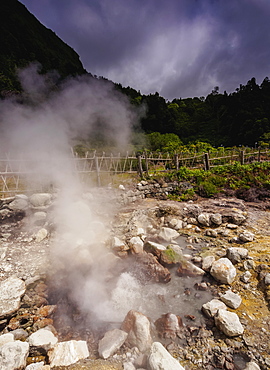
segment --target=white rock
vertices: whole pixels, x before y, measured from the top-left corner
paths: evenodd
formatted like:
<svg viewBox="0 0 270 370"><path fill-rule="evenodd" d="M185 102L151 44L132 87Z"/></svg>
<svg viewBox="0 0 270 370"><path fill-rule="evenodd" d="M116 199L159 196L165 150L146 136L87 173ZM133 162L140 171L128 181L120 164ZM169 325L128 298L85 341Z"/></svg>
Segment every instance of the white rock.
<svg viewBox="0 0 270 370"><path fill-rule="evenodd" d="M136 254L144 253L143 252L143 246L144 244L142 240L139 236L135 237L132 237L129 241L130 249Z"/></svg>
<svg viewBox="0 0 270 370"><path fill-rule="evenodd" d="M46 212L40 211L39 212L35 212L32 219L33 223L38 223L43 222L45 221L47 216Z"/></svg>
<svg viewBox="0 0 270 370"><path fill-rule="evenodd" d="M264 284L266 285L270 285L270 273L267 273L265 276L264 280Z"/></svg>
<svg viewBox="0 0 270 370"><path fill-rule="evenodd" d="M24 281L18 278L14 277L11 277L1 282L0 283L0 317L3 317L11 314L18 310L20 306L20 302L21 296L25 293L26 287Z"/></svg>
<svg viewBox="0 0 270 370"><path fill-rule="evenodd" d="M245 231L239 235L239 239L243 242L250 242L254 240L255 236L253 233L246 231Z"/></svg>
<svg viewBox="0 0 270 370"><path fill-rule="evenodd" d="M240 276L240 280L245 283L248 283L250 281L251 275L250 271L246 271Z"/></svg>
<svg viewBox="0 0 270 370"><path fill-rule="evenodd" d="M0 347L6 343L13 342L14 342L14 335L11 333L5 333L7 334L2 334L0 337Z"/></svg>
<svg viewBox="0 0 270 370"><path fill-rule="evenodd" d="M238 225L230 223L229 222L226 226L227 228L233 230L233 229L237 229L238 227Z"/></svg>
<svg viewBox="0 0 270 370"><path fill-rule="evenodd" d="M218 235L217 231L214 229L209 229L205 230L205 235L213 238L216 238Z"/></svg>
<svg viewBox="0 0 270 370"><path fill-rule="evenodd" d="M26 360L28 356L29 352L29 345L27 342L16 341L7 343L0 347L0 369L3 370L12 370L21 369L25 368L26 364Z"/></svg>
<svg viewBox="0 0 270 370"><path fill-rule="evenodd" d="M197 219L200 224L204 226L209 227L210 225L210 214L206 213L201 213L203 214L198 215Z"/></svg>
<svg viewBox="0 0 270 370"><path fill-rule="evenodd" d="M173 229L178 230L183 228L183 221L175 218L173 218L168 222L168 226Z"/></svg>
<svg viewBox="0 0 270 370"><path fill-rule="evenodd" d="M184 369L176 359L171 356L171 355L160 342L154 342L151 347L150 352L148 359L148 363L149 367L150 370L184 370Z"/></svg>
<svg viewBox="0 0 270 370"><path fill-rule="evenodd" d="M230 312L224 309L219 309L215 317L214 316L215 324L221 332L230 337L232 337L237 336L243 334L244 330L243 326L240 322L238 315L236 313Z"/></svg>
<svg viewBox="0 0 270 370"><path fill-rule="evenodd" d="M136 370L136 368L132 362L125 362L123 365L123 369L126 370Z"/></svg>
<svg viewBox="0 0 270 370"><path fill-rule="evenodd" d="M49 356L49 359L51 367L58 366L68 366L75 363L81 359L85 359L85 358L89 357L89 353L86 341L80 341L73 340L69 341L63 342L58 342L53 349L48 352Z"/></svg>
<svg viewBox="0 0 270 370"><path fill-rule="evenodd" d="M14 200L8 205L9 209L14 210L12 211L18 210L18 211L27 209L29 204L28 203L28 197L24 198L17 196L16 196Z"/></svg>
<svg viewBox="0 0 270 370"><path fill-rule="evenodd" d="M30 196L29 200L32 206L35 207L42 207L46 206L50 204L52 199L52 195L48 193L37 193Z"/></svg>
<svg viewBox="0 0 270 370"><path fill-rule="evenodd" d="M147 246L147 245L151 247L153 247L153 249L155 249L159 251L163 251L167 249L164 245L154 242L150 240L147 240L145 245Z"/></svg>
<svg viewBox="0 0 270 370"><path fill-rule="evenodd" d="M202 269L205 271L209 271L212 265L215 260L215 257L210 255L210 256L203 257L202 264Z"/></svg>
<svg viewBox="0 0 270 370"><path fill-rule="evenodd" d="M44 240L48 235L48 233L47 229L43 228L42 228L35 234L35 238L36 242L40 242Z"/></svg>
<svg viewBox="0 0 270 370"><path fill-rule="evenodd" d="M247 363L245 368L243 369L246 370L260 370L260 367L253 361L251 361Z"/></svg>
<svg viewBox="0 0 270 370"><path fill-rule="evenodd" d="M175 239L179 237L179 233L175 230L171 228L166 227L162 227L160 233L159 232L158 236L166 241L170 242Z"/></svg>
<svg viewBox="0 0 270 370"><path fill-rule="evenodd" d="M240 296L238 294L234 293L230 290L229 290L224 293L224 294L220 296L220 298L227 306L231 308L236 309L241 305L242 300Z"/></svg>
<svg viewBox="0 0 270 370"><path fill-rule="evenodd" d="M25 370L44 370L44 362L42 361L43 362L33 363L28 365Z"/></svg>
<svg viewBox="0 0 270 370"><path fill-rule="evenodd" d="M239 225L243 223L246 219L246 218L243 214L239 213L234 213L236 214L232 214L232 219L233 223Z"/></svg>
<svg viewBox="0 0 270 370"><path fill-rule="evenodd" d="M124 191L125 189L124 185L120 184L119 187L119 189Z"/></svg>
<svg viewBox="0 0 270 370"><path fill-rule="evenodd" d="M147 317L141 313L133 310L130 310L126 316L123 322L121 329L127 332L128 336L126 341L133 347L138 347L139 351L143 353L147 351L151 347L152 341L150 330L150 323Z"/></svg>
<svg viewBox="0 0 270 370"><path fill-rule="evenodd" d="M99 341L98 348L98 352L100 357L104 359L106 359L114 354L124 343L128 335L128 333L122 330L116 329L115 329L105 333L104 337Z"/></svg>
<svg viewBox="0 0 270 370"><path fill-rule="evenodd" d="M231 261L231 262L235 264L240 262L243 259L247 258L248 254L248 250L246 248L236 247L231 247L227 249L227 259L228 257Z"/></svg>
<svg viewBox="0 0 270 370"><path fill-rule="evenodd" d="M124 243L126 242L124 242L117 237L113 237L111 241L111 248L116 251L125 251L129 249L129 247Z"/></svg>
<svg viewBox="0 0 270 370"><path fill-rule="evenodd" d="M226 309L226 307L225 303L224 303L218 299L212 299L212 300L202 305L202 310L205 315L210 318L214 317L219 309Z"/></svg>
<svg viewBox="0 0 270 370"><path fill-rule="evenodd" d="M40 329L34 333L29 336L28 341L30 346L39 347L43 348L46 350L47 350L53 347L58 341L57 337L50 331L50 330L42 328L44 329Z"/></svg>
<svg viewBox="0 0 270 370"><path fill-rule="evenodd" d="M210 217L211 222L216 225L218 225L218 226L222 224L222 215L218 213L214 213L216 214L211 214Z"/></svg>
<svg viewBox="0 0 270 370"><path fill-rule="evenodd" d="M215 262L214 261L210 270L210 274L217 280L223 283L227 284L231 284L236 276L236 270L231 261L227 258L221 258Z"/></svg>

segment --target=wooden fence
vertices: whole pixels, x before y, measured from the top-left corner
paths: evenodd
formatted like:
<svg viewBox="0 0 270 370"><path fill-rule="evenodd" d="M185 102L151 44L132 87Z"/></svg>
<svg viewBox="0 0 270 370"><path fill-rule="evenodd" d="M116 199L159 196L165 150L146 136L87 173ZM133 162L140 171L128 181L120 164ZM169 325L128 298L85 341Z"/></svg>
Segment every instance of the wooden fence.
<svg viewBox="0 0 270 370"><path fill-rule="evenodd" d="M119 176L127 174L132 174L141 177L173 170L179 170L180 167L197 168L208 170L216 166L232 164L239 161L242 164L255 162L270 161L270 150L257 148L258 149L241 149L225 150L221 153L214 152L200 153L176 153L173 157L166 153L153 153L145 152L122 155L118 154L107 155L103 152L100 156L95 152L86 154L85 157L80 157L74 153L71 156L63 158L38 158L27 160L23 157L17 158L13 158L7 154L0 161L0 196L14 195L20 192L33 191L48 191L50 186L53 186L50 172L58 171L60 176L68 164L70 170L76 174L84 184L91 184L97 186L107 185L119 181Z"/></svg>

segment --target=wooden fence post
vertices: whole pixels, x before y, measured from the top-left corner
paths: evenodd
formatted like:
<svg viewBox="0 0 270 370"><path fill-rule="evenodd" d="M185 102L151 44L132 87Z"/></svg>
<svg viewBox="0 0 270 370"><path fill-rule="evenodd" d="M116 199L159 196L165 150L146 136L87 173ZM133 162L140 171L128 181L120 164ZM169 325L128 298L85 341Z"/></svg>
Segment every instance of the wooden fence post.
<svg viewBox="0 0 270 370"><path fill-rule="evenodd" d="M147 153L145 150L145 160L146 174L148 177L148 160Z"/></svg>
<svg viewBox="0 0 270 370"><path fill-rule="evenodd" d="M142 162L141 155L139 154L137 154L137 158L138 162L137 166L139 175L141 177L143 177L143 173Z"/></svg>
<svg viewBox="0 0 270 370"><path fill-rule="evenodd" d="M204 154L205 164L205 169L206 171L210 170L210 169L209 154L207 153Z"/></svg>
<svg viewBox="0 0 270 370"><path fill-rule="evenodd" d="M97 184L99 188L101 186L100 177L100 170L98 162L98 158L97 156L93 157L95 158L95 164L97 176Z"/></svg>
<svg viewBox="0 0 270 370"><path fill-rule="evenodd" d="M257 159L259 163L261 160L261 148L259 145L258 152L258 159Z"/></svg>
<svg viewBox="0 0 270 370"><path fill-rule="evenodd" d="M179 169L179 159L178 154L175 154L174 157L174 161L175 167L178 172Z"/></svg>
<svg viewBox="0 0 270 370"><path fill-rule="evenodd" d="M244 165L244 150L241 150L240 153L240 164L243 165Z"/></svg>

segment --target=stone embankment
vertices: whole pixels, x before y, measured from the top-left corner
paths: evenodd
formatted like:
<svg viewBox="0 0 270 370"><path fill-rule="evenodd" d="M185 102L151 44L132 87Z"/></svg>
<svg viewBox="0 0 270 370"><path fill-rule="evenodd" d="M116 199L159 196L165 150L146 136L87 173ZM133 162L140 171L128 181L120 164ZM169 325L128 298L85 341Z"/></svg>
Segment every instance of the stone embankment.
<svg viewBox="0 0 270 370"><path fill-rule="evenodd" d="M58 233L54 215L58 197L47 193L1 199L0 204L0 298L0 369L7 370L25 369L29 370L70 369L156 369L173 370L190 369L265 370L270 368L270 322L269 315L270 293L269 244L270 235L268 212L235 199L222 199L183 203L150 199L136 200L151 194L152 190L144 183L140 183L135 191L138 197L121 188L119 196L127 206L118 210L113 222L104 225L108 232L104 256L93 255L89 247L80 240L74 251L74 258L65 264L66 251L62 254L57 267L52 262L51 246ZM85 306L79 307L75 298L88 293L79 284L74 291L67 290L66 281L73 281L81 274L86 279L89 273L95 271L97 263L105 285L122 274L129 274L140 282L141 287L159 284L166 288L177 275L179 288L171 298L164 293L158 297L161 305L170 299L177 299L178 303L155 319L134 308L129 309L121 322L99 325L94 323L90 312L89 328L85 327ZM208 297L195 314L188 310L180 315L182 303L192 298L194 303L204 297ZM83 197L84 205L81 210L91 206L94 197L88 195ZM83 256L84 261L78 274L78 255ZM180 281L184 288L180 292ZM154 187L160 190L168 187Z"/></svg>

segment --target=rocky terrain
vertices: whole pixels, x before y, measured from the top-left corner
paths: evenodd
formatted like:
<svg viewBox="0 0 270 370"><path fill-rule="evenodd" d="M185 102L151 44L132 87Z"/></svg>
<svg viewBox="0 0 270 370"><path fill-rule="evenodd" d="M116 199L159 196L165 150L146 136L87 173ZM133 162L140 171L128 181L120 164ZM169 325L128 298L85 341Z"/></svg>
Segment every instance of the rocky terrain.
<svg viewBox="0 0 270 370"><path fill-rule="evenodd" d="M102 207L93 207L97 194L86 194L80 199L69 199L76 207L66 207L63 213L58 212L58 196L45 193L30 196L20 195L0 200L0 370L93 369L212 369L270 369L270 314L270 270L269 266L270 216L267 203L249 203L233 198L178 202L148 198L118 206L113 194L102 194ZM113 217L109 209L115 210ZM85 218L90 219L84 226Z"/></svg>

